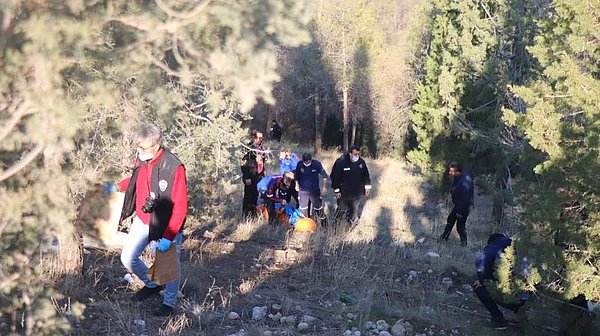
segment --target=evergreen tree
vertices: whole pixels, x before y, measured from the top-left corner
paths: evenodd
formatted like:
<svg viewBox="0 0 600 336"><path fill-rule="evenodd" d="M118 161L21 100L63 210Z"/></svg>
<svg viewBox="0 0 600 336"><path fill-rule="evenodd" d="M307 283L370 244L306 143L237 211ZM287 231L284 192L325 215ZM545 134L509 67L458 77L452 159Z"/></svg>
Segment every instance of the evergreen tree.
<svg viewBox="0 0 600 336"><path fill-rule="evenodd" d="M500 44L497 28L502 26L507 7L503 1L478 1L438 0L433 2L429 26L431 31L427 45L421 81L417 84L415 92L415 103L412 108L411 119L418 143L418 147L407 154L409 160L426 171L443 172L447 163L454 160L469 162L468 166L475 167L484 172L493 169L503 155L498 155L500 144L499 138L503 128L500 118L500 103L497 96L498 90L500 61L495 52Z"/></svg>
<svg viewBox="0 0 600 336"><path fill-rule="evenodd" d="M141 120L155 121L165 128L167 142L188 164L192 194L201 194L202 185L217 179L231 177L236 166L234 150L243 132L240 125L257 98L271 99L270 88L277 79L275 50L278 45L296 46L308 41L308 32L303 28L310 16L303 1L269 0L214 2L180 1L109 1L105 2L4 0L0 2L0 102L0 194L3 199L0 211L0 309L0 334L15 333L30 335L63 334L69 326L64 316L58 315L50 299L61 297L47 285L63 274L48 275L49 261L40 252L40 245L56 236L62 237L56 263L66 264L64 249L74 240L72 226L77 198L91 179L120 177L133 161L133 148L127 140L132 127ZM80 265L77 255L71 269L62 268L63 272L75 272ZM72 305L68 311L76 316L81 311L80 305ZM192 199L192 206L198 209L201 199Z"/></svg>
<svg viewBox="0 0 600 336"><path fill-rule="evenodd" d="M538 64L535 77L523 86L514 87L513 91L526 102L527 110L524 114L509 110L504 110L504 120L519 129L533 149L542 157L535 169L538 178L530 183L524 183L522 227L524 246L528 253L537 257L537 265L542 271L544 283L551 284L551 289L569 299L583 293L590 299L599 300L600 276L598 278L600 245L600 110L600 41L598 37L598 27L600 15L600 5L597 1L575 2L564 0L555 0L543 19L538 20L539 31L530 50Z"/></svg>

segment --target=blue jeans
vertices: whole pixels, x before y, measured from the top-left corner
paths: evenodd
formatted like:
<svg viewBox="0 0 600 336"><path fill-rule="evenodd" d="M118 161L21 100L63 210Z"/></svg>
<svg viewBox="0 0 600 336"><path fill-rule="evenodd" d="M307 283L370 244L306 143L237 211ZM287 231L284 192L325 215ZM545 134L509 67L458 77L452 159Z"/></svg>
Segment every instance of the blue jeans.
<svg viewBox="0 0 600 336"><path fill-rule="evenodd" d="M121 262L130 272L135 274L148 288L154 288L158 286L150 280L147 274L148 269L146 265L140 258L141 254L149 244L148 240L149 232L149 225L144 224L137 216L135 216L121 253ZM180 263L183 232L180 231L176 236L173 243L176 244L177 252L178 266L180 277L170 282L165 285L163 304L174 308L177 299L177 295L180 283L181 273L181 261ZM156 245L153 241L151 245Z"/></svg>

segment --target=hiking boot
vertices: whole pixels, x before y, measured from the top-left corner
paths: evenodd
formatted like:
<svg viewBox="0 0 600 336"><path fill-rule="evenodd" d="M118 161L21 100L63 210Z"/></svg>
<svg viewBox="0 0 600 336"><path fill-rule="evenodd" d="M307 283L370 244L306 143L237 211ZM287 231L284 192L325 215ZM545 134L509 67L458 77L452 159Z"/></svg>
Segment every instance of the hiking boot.
<svg viewBox="0 0 600 336"><path fill-rule="evenodd" d="M158 286L153 288L150 288L146 286L145 285L142 289L135 293L133 297L133 301L140 302L145 300L151 296L157 294L162 290L162 286Z"/></svg>
<svg viewBox="0 0 600 336"><path fill-rule="evenodd" d="M504 319L500 320L491 320L491 321L488 326L490 328L498 330L506 330L510 324Z"/></svg>
<svg viewBox="0 0 600 336"><path fill-rule="evenodd" d="M155 311L154 311L153 315L156 316L165 316L165 317L170 315L173 313L174 309L173 307L163 304L162 305L162 306Z"/></svg>

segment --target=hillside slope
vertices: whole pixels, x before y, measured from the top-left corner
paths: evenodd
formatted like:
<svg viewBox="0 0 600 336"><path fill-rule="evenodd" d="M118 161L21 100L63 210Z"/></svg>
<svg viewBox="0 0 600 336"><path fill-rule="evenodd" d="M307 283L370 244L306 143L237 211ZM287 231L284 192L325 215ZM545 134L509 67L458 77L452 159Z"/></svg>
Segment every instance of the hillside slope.
<svg viewBox="0 0 600 336"><path fill-rule="evenodd" d="M218 208L222 215L189 219L184 243L182 292L184 296L178 303L176 313L166 320L152 316L152 309L160 304L159 298L148 300L142 304L130 302L130 295L142 285L123 281L124 270L116 253L90 249L84 257L84 274L63 279L58 287L72 300L86 303L85 320L74 321L76 335L360 335L383 335L386 320L388 333L397 321L402 320L394 330L397 335L494 335L484 327L488 316L469 288L474 278L474 259L488 235L494 231L490 218L491 201L487 195L476 195L476 206L467 224L469 247L460 247L455 231L446 245L437 243L436 238L441 232L449 209L447 200L435 199L430 193L432 186L410 166L399 161L366 159L372 174L373 194L365 202L360 223L352 229L327 226L312 234L287 232L283 227L269 225L261 221L240 222L238 213L241 185L232 185L229 195ZM324 153L320 158L328 171L338 154ZM334 209L333 194L325 197L329 213ZM518 329L508 331L511 335L523 333Z"/></svg>

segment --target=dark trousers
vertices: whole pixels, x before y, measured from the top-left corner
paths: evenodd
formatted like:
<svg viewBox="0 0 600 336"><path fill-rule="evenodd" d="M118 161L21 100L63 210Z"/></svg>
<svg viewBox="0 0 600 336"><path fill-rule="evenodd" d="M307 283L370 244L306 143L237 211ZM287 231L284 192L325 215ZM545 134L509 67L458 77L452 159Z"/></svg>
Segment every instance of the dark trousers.
<svg viewBox="0 0 600 336"><path fill-rule="evenodd" d="M325 220L325 215L323 203L321 196L319 191L315 192L304 190L300 190L298 194L299 204L299 208L304 216L309 217L310 215L310 206L311 204L314 211L313 217L317 222L321 222Z"/></svg>
<svg viewBox="0 0 600 336"><path fill-rule="evenodd" d="M474 292L478 298L484 306L489 312L493 321L500 321L504 320L504 317L498 306L499 305L516 313L523 304L523 302L519 303L506 303L501 300L494 300L485 286L479 286L478 288L474 288Z"/></svg>
<svg viewBox="0 0 600 336"><path fill-rule="evenodd" d="M290 187L290 189L288 193L288 196L286 200L290 204L292 199L295 200L296 207L299 207L299 192L295 190L296 182L297 181L293 181Z"/></svg>
<svg viewBox="0 0 600 336"><path fill-rule="evenodd" d="M256 211L256 207L258 198L258 191L257 189L258 177L252 177L251 180L251 184L249 185L244 184L243 210L244 217L251 217L257 215Z"/></svg>
<svg viewBox="0 0 600 336"><path fill-rule="evenodd" d="M355 225L358 221L358 209L362 198L361 195L355 196L346 196L342 195L337 201L336 219L341 222L348 222L351 226Z"/></svg>
<svg viewBox="0 0 600 336"><path fill-rule="evenodd" d="M443 233L440 238L447 241L452 230L456 223L457 231L461 240L462 246L467 244L466 224L467 218L469 214L468 212L460 218L457 215L455 207L448 216L447 220L447 224Z"/></svg>

